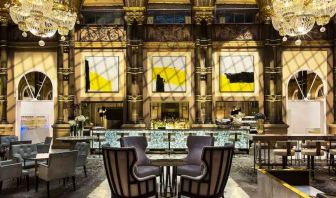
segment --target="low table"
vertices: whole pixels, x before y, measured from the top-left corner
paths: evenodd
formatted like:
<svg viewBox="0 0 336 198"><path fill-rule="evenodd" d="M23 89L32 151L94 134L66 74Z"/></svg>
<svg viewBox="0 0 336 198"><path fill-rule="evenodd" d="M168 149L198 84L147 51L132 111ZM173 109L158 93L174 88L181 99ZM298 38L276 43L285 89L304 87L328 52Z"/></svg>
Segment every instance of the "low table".
<svg viewBox="0 0 336 198"><path fill-rule="evenodd" d="M65 143L70 143L70 149L74 149L77 142L89 142L93 140L97 140L99 138L92 136L65 136L67 137L62 137L56 138L56 140L61 141Z"/></svg>
<svg viewBox="0 0 336 198"><path fill-rule="evenodd" d="M167 197L175 197L177 193L177 180L176 167L180 165L184 165L187 154L148 154L147 157L151 160L151 164L154 165L158 166L162 166L166 172L166 176L163 180L164 192L161 192L162 196ZM173 172L173 174L171 174L171 173L171 168ZM169 187L169 192L168 190Z"/></svg>

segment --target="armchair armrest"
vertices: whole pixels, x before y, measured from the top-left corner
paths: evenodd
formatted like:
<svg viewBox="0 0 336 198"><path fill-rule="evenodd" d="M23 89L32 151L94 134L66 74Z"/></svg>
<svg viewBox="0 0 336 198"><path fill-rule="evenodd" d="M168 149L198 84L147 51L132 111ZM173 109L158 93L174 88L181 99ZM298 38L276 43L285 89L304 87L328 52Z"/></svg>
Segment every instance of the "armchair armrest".
<svg viewBox="0 0 336 198"><path fill-rule="evenodd" d="M22 167L21 163L14 163L10 164L4 165L0 167L0 180L9 179L13 178L20 177L22 173Z"/></svg>
<svg viewBox="0 0 336 198"><path fill-rule="evenodd" d="M48 181L48 176L49 174L48 175L49 170L48 172L49 169L47 165L43 164L38 164L38 177L44 180Z"/></svg>
<svg viewBox="0 0 336 198"><path fill-rule="evenodd" d="M138 177L135 173L135 167L134 165L132 173L134 177L137 181L141 182L153 179L156 179L156 176L155 175L151 175L144 177Z"/></svg>
<svg viewBox="0 0 336 198"><path fill-rule="evenodd" d="M17 163L14 159L10 159L12 160L0 161L0 166L3 166Z"/></svg>
<svg viewBox="0 0 336 198"><path fill-rule="evenodd" d="M202 174L198 176L195 177L186 175L181 175L181 180L184 179L195 181L199 181L203 179L205 176L207 172L207 168L202 162Z"/></svg>

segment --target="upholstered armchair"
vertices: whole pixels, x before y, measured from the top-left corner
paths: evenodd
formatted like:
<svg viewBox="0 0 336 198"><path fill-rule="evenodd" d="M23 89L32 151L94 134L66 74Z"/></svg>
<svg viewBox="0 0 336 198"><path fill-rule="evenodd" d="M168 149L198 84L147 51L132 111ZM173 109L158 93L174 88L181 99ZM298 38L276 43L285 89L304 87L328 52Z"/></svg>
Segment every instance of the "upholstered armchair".
<svg viewBox="0 0 336 198"><path fill-rule="evenodd" d="M36 177L36 184L35 188L36 192L38 191L38 187L39 179L41 179L47 182L47 193L49 198L49 191L50 181L59 179L63 179L72 177L73 185L74 190L76 190L75 179L75 169L78 152L79 151L68 151L70 152L55 153L51 153L49 156L48 165L44 164L39 164L38 169L38 174Z"/></svg>
<svg viewBox="0 0 336 198"><path fill-rule="evenodd" d="M136 149L137 159L136 167L135 172L137 176L141 177L145 177L151 175L161 176L162 171L160 167L151 165L150 159L146 156L147 141L146 137L142 136L130 136L128 137L124 137L120 138L120 143L121 147L133 147Z"/></svg>
<svg viewBox="0 0 336 198"><path fill-rule="evenodd" d="M188 154L185 160L185 165L177 166L176 171L177 175L200 176L202 172L202 160L201 160L203 148L206 146L213 146L214 144L214 138L210 136L188 136L187 140Z"/></svg>
<svg viewBox="0 0 336 198"><path fill-rule="evenodd" d="M2 190L2 186L4 181L8 179L12 179L16 178L17 180L23 176L25 176L27 183L27 190L29 190L29 175L27 171L22 170L22 165L21 163L17 163L13 160L9 160L5 161L0 161L0 191Z"/></svg>
<svg viewBox="0 0 336 198"><path fill-rule="evenodd" d="M27 158L32 157L37 155L37 148L36 144L21 144L17 145L12 145L11 147L12 151L12 155L14 159L16 159L17 162L22 163L22 165L24 169L29 168L33 168L35 165L35 161L33 160L27 160Z"/></svg>
<svg viewBox="0 0 336 198"><path fill-rule="evenodd" d="M103 146L103 151L104 167L105 165L106 174L109 184L111 190L112 198L125 198L123 197L132 198L145 198L154 196L158 198L156 183L156 175L150 175L145 177L141 177L135 174L136 165L138 161L135 147L129 148L111 148Z"/></svg>
<svg viewBox="0 0 336 198"><path fill-rule="evenodd" d="M37 152L40 153L49 153L50 148L52 143L52 139L54 138L51 137L46 137L44 142L43 142L36 144L37 146Z"/></svg>
<svg viewBox="0 0 336 198"><path fill-rule="evenodd" d="M76 144L74 150L77 150L78 152L78 154L76 162L76 167L83 167L85 176L86 178L87 176L86 166L87 162L87 158L89 154L90 146L90 144L85 142L79 142L77 143Z"/></svg>
<svg viewBox="0 0 336 198"><path fill-rule="evenodd" d="M18 137L16 136L0 136L0 150L1 158L4 159L9 159L9 152L10 142L18 141Z"/></svg>
<svg viewBox="0 0 336 198"><path fill-rule="evenodd" d="M184 196L196 198L215 198L224 197L224 190L229 176L232 163L232 159L234 151L233 145L229 146L221 147L204 147L202 155L202 162L204 165L204 169L201 175L196 177L183 175L181 176L180 191L178 197Z"/></svg>

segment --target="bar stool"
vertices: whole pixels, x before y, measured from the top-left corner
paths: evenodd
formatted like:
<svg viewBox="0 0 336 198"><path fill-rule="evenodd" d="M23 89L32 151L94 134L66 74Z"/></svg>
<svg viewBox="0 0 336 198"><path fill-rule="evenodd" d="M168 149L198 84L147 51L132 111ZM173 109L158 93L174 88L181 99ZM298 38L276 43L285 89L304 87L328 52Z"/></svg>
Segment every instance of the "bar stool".
<svg viewBox="0 0 336 198"><path fill-rule="evenodd" d="M277 141L275 147L274 151L273 149L273 154L276 156L282 156L282 167L283 169L287 168L287 161L288 156L294 156L295 154L295 150L292 148L295 146L297 146L297 144L296 142L288 141Z"/></svg>
<svg viewBox="0 0 336 198"><path fill-rule="evenodd" d="M301 150L302 155L306 155L307 157L307 168L311 170L312 172L312 177L314 177L315 159L316 156L322 156L324 155L324 151L321 150L321 146L323 145L324 147L326 144L326 142L324 141L308 141L305 143L305 147Z"/></svg>

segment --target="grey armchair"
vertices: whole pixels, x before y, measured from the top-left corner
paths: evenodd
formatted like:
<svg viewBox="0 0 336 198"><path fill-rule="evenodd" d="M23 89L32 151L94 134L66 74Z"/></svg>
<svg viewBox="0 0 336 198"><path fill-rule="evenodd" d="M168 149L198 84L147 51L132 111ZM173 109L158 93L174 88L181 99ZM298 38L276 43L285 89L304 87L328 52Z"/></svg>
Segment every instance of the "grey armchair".
<svg viewBox="0 0 336 198"><path fill-rule="evenodd" d="M146 137L142 136L131 136L127 137L124 137L120 138L120 141L121 147L134 147L136 150L136 152L138 160L136 164L136 166L135 173L140 177L145 177L151 175L161 176L162 172L160 167L151 165L150 159L146 156L146 150L147 146L148 146Z"/></svg>
<svg viewBox="0 0 336 198"><path fill-rule="evenodd" d="M154 196L158 198L156 183L156 176L152 175L145 177L138 177L135 173L135 166L138 162L137 156L135 148L109 148L104 146L102 149L103 151L103 155L104 163L106 174L109 184L111 190L112 198L145 198Z"/></svg>
<svg viewBox="0 0 336 198"><path fill-rule="evenodd" d="M202 171L202 160L201 160L203 148L206 146L213 146L214 144L214 138L209 136L188 136L187 140L188 154L185 160L186 165L177 166L176 170L176 174L180 176L180 175L197 176L201 175Z"/></svg>
<svg viewBox="0 0 336 198"><path fill-rule="evenodd" d="M10 142L18 141L18 137L16 136L0 136L0 150L1 158L4 159L8 159L9 157L9 150Z"/></svg>
<svg viewBox="0 0 336 198"><path fill-rule="evenodd" d="M204 169L203 173L199 176L195 177L182 175L181 177L180 190L178 197L185 196L195 198L217 198L224 197L224 190L229 176L232 163L232 159L234 151L233 145L229 146L221 147L204 147L202 155L202 162L204 165Z"/></svg>
<svg viewBox="0 0 336 198"><path fill-rule="evenodd" d="M0 144L3 145L9 145L9 143L14 141L18 141L18 137L16 136L0 136Z"/></svg>
<svg viewBox="0 0 336 198"><path fill-rule="evenodd" d="M36 144L22 144L18 145L13 145L12 148L12 155L14 159L16 159L17 162L22 163L23 169L32 168L35 166L35 161L33 160L27 160L27 158L31 157L36 156L37 152L37 148Z"/></svg>
<svg viewBox="0 0 336 198"><path fill-rule="evenodd" d="M87 176L86 166L87 162L87 158L89 154L90 148L90 144L85 142L79 142L77 143L76 144L74 150L77 150L78 152L78 154L76 162L76 167L83 167L85 176L86 178Z"/></svg>
<svg viewBox="0 0 336 198"><path fill-rule="evenodd" d="M27 171L22 170L22 165L21 163L17 163L13 160L8 160L6 161L0 161L0 191L2 190L3 182L8 179L12 179L16 178L17 180L23 176L25 176L27 183L27 192L29 189L29 175Z"/></svg>
<svg viewBox="0 0 336 198"><path fill-rule="evenodd" d="M63 179L67 178L72 177L73 185L74 190L76 190L75 177L75 168L78 152L79 151L68 151L70 152L56 153L51 153L49 156L48 165L44 164L39 164L38 169L38 174L36 177L36 184L35 189L37 193L38 189L39 179L41 179L47 182L47 190L48 198L50 194L49 190L50 186L50 181L59 179Z"/></svg>
<svg viewBox="0 0 336 198"><path fill-rule="evenodd" d="M44 142L40 143L37 144L37 152L40 153L48 153L50 149L52 143L52 139L54 138L50 137L46 137Z"/></svg>
<svg viewBox="0 0 336 198"><path fill-rule="evenodd" d="M12 147L13 145L28 144L32 144L32 141L31 140L28 140L24 141L13 141L9 143L9 146L7 154L6 152L7 159L11 159L13 158L12 153Z"/></svg>

